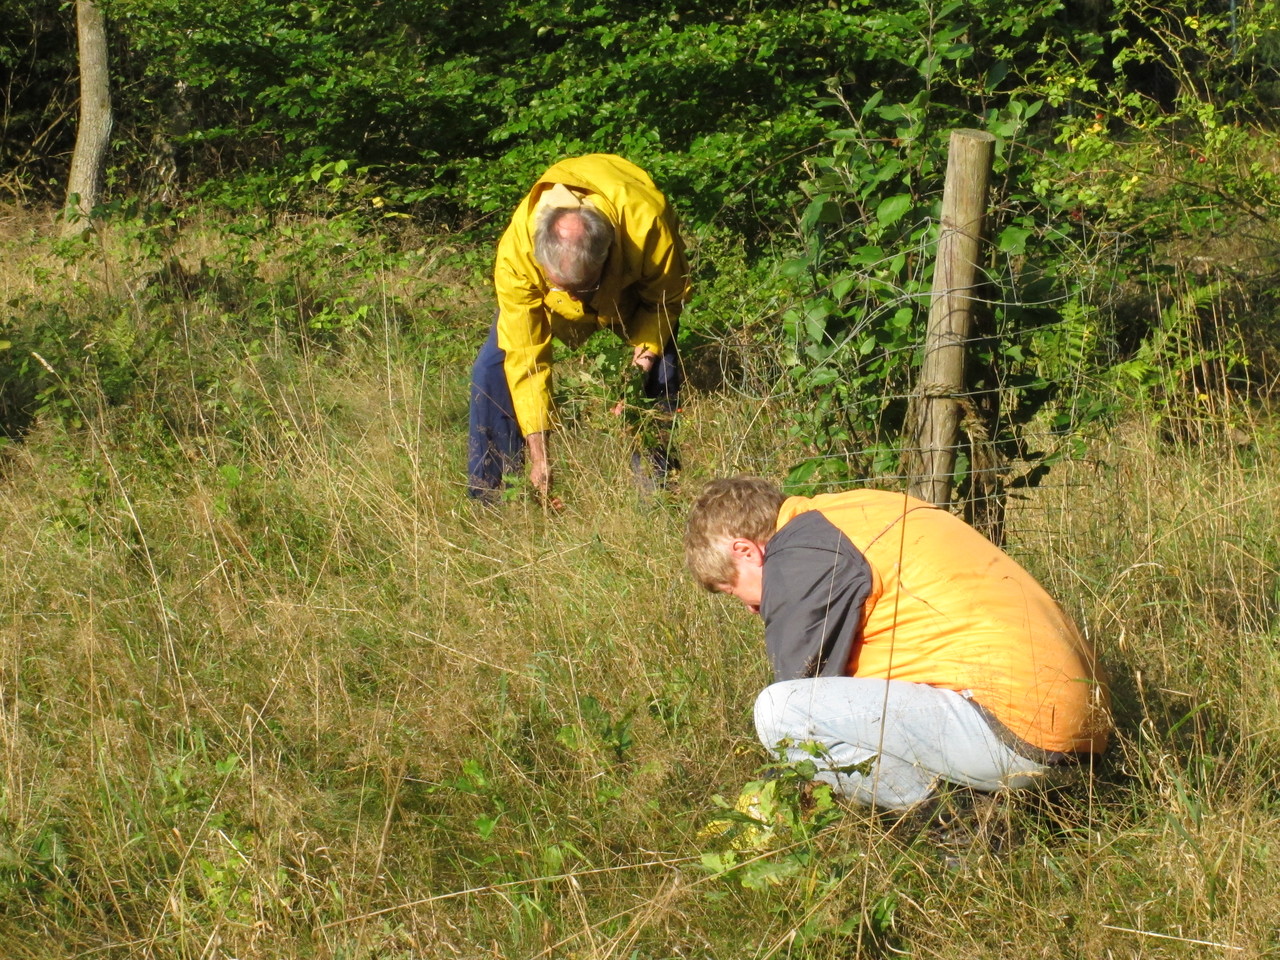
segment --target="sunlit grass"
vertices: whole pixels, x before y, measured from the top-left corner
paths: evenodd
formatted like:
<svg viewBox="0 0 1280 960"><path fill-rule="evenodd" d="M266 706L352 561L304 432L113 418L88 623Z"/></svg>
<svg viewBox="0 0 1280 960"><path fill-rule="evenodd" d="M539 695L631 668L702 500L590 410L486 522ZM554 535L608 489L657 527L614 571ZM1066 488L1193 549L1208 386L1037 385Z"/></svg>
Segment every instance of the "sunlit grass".
<svg viewBox="0 0 1280 960"><path fill-rule="evenodd" d="M556 448L566 510L549 515L523 493L492 509L464 498L466 336L482 336L487 308L464 302L435 341L392 313L371 313L342 347L279 323L242 338L208 301L192 301L186 317L196 369L124 405L77 388L73 418L58 406L3 452L0 581L0 953L7 957L710 958L933 956L1264 957L1280 949L1274 916L1280 869L1280 711L1276 691L1278 459L1269 420L1255 420L1251 443L1172 446L1132 424L1010 506L1009 548L1048 585L1093 637L1115 679L1119 732L1112 753L1080 784L1001 808L1018 842L949 871L930 845L885 821L850 811L814 840L764 853L760 862L794 866L776 885L709 873L698 832L766 759L750 735L750 703L768 677L758 624L731 602L697 590L681 568L680 534L686 507L705 478L732 472L784 473L775 411L738 393L689 394L677 436L685 467L677 491L645 499L631 478L631 444L600 396Z"/></svg>

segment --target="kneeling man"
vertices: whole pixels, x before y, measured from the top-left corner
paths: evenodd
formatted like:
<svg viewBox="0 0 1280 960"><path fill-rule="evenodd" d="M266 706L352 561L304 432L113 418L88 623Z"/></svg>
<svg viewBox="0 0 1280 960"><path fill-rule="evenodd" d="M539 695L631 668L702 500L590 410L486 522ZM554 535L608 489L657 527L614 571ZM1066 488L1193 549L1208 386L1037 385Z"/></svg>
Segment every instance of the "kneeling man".
<svg viewBox="0 0 1280 960"><path fill-rule="evenodd" d="M1067 615L1017 562L953 514L903 494L867 489L790 499L762 478L739 477L714 481L702 493L689 515L684 548L689 569L706 589L733 595L765 620L765 646L777 680L759 695L754 709L757 732L766 749L781 749L790 760L816 759L820 778L853 802L886 809L905 809L924 801L944 782L990 792L1029 785L1052 768L1104 750L1110 726L1109 697L1105 677L1090 646Z"/></svg>

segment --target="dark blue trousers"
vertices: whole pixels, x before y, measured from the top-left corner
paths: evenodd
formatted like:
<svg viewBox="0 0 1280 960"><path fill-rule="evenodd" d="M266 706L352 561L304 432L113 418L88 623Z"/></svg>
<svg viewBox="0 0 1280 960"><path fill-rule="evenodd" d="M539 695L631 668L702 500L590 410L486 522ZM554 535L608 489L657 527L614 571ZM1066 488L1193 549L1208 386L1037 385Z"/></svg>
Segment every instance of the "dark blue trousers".
<svg viewBox="0 0 1280 960"><path fill-rule="evenodd" d="M520 473L523 465L524 439L514 415L513 404L503 367L505 352L497 345L496 326L491 330L474 363L471 376L468 454L468 494L476 498L491 498L500 490L505 475ZM662 415L674 416L683 379L676 343L676 332L674 328L663 354L646 375L642 391ZM664 443L650 451L655 477L660 484L668 470L676 467Z"/></svg>

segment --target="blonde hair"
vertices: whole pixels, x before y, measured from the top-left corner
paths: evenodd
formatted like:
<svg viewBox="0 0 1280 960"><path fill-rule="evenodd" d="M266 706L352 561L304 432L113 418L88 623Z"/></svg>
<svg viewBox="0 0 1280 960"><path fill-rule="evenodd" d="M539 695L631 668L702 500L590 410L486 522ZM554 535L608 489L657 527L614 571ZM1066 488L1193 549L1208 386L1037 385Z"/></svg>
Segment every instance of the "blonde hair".
<svg viewBox="0 0 1280 960"><path fill-rule="evenodd" d="M713 592L723 585L736 586L737 570L726 547L726 542L741 537L764 545L776 530L778 513L785 497L777 486L759 477L739 476L714 480L704 489L691 509L687 521L684 542L686 563L696 580L705 588Z"/></svg>

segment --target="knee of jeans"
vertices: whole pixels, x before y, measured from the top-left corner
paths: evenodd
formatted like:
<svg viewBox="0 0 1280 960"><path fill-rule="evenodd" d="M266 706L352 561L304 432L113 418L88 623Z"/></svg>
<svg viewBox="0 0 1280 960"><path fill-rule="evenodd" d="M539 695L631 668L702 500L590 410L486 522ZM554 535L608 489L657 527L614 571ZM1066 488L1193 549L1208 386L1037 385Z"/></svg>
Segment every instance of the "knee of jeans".
<svg viewBox="0 0 1280 960"><path fill-rule="evenodd" d="M796 739L798 735L794 721L790 716L788 689L789 685L785 683L777 683L764 688L757 697L754 708L754 719L758 737L763 745L770 750L776 749L779 743L787 738Z"/></svg>

